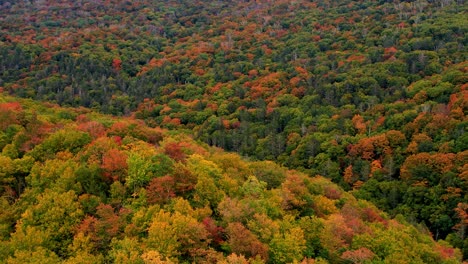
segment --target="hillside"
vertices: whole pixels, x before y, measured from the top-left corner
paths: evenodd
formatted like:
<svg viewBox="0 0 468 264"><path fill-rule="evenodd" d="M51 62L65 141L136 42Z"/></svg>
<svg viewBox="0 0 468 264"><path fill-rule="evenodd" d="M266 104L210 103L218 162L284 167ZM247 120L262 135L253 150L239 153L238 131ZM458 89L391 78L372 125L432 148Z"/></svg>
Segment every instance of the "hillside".
<svg viewBox="0 0 468 264"><path fill-rule="evenodd" d="M225 156L234 163L249 160L266 168L265 159L295 171L297 177L320 175L338 185L340 191L372 203L387 214L389 219L396 218L419 228L419 232L428 229L434 240L445 240L462 251L464 258L468 260L468 239L466 233L468 214L468 117L468 28L467 3L459 0L376 1L276 0L267 1L111 0L54 0L10 1L0 0L0 91L19 97L56 103L62 106L85 108L51 111L50 122L61 120L92 135L72 152L74 158L92 140L103 135L124 137L128 135L153 145L170 137L183 149L192 141L182 134L191 134L196 142L204 142L208 157L194 151L211 162L211 145L243 156ZM11 159L29 155L43 163L55 146L47 145L35 150L35 146L57 129L51 124L43 127L25 120L20 105L6 104L0 122L0 149ZM110 155L107 166L120 171L124 157L116 152ZM252 172L271 189L283 188L283 180L273 179L273 183ZM11 190L18 197L28 183L19 181ZM334 261L345 252L323 253L314 253ZM310 210L312 199L308 197L295 210ZM95 124L78 118L81 112L98 119ZM127 117L122 119L99 116L97 112ZM216 250L228 254L229 248L218 246ZM216 207L212 207L217 222L221 219ZM102 187L107 194L110 187L97 185L95 193ZM30 127L29 134L17 126ZM96 162L79 158L86 164ZM51 110L42 108L38 115ZM346 250L359 250L351 245ZM182 196L191 202L195 198ZM124 186L127 180L119 179Z"/></svg>
<svg viewBox="0 0 468 264"><path fill-rule="evenodd" d="M196 142L186 135L149 127L133 119L104 116L85 109L65 109L51 104L43 105L10 97L0 96L0 110L3 150L0 156L0 259L6 263L273 263L290 263L294 261L305 263L443 263L460 263L461 253L444 242L435 242L422 226L418 228L406 223L402 216L392 219L368 202L356 198L322 176L311 177L293 170L288 170L269 161L247 162L239 156Z"/></svg>

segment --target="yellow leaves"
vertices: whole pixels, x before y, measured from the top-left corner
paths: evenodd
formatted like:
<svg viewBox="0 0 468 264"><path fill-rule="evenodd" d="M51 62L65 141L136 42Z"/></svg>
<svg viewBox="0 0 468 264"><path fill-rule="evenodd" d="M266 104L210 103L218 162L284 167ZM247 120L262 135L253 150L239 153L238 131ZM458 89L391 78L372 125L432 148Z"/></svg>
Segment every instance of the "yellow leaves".
<svg viewBox="0 0 468 264"><path fill-rule="evenodd" d="M162 256L159 252L152 250L151 251L145 252L141 257L144 263L147 264L171 264L176 263L169 259Z"/></svg>
<svg viewBox="0 0 468 264"><path fill-rule="evenodd" d="M324 223L324 228L320 235L320 241L324 248L328 250L332 257L339 253L340 249L341 249L349 245L352 237L352 230L346 225L345 220L342 215L336 214L332 214Z"/></svg>
<svg viewBox="0 0 468 264"><path fill-rule="evenodd" d="M53 159L51 160L47 160L44 164L40 163L36 163L31 170L31 172L26 179L28 183L31 187L38 188L41 190L43 190L47 188L51 188L57 191L79 190L79 186L75 182L75 172L78 168L78 164L72 160L65 161L60 159Z"/></svg>
<svg viewBox="0 0 468 264"><path fill-rule="evenodd" d="M4 184L5 183L9 183L15 180L12 174L14 171L13 163L11 158L0 155L0 183Z"/></svg>
<svg viewBox="0 0 468 264"><path fill-rule="evenodd" d="M238 255L234 253L233 253L229 255L225 260L218 262L218 264L249 264L249 261L242 255Z"/></svg>
<svg viewBox="0 0 468 264"><path fill-rule="evenodd" d="M225 172L229 174L230 177L239 181L246 180L250 173L250 170L247 163L241 159L239 155L231 153L226 153L223 152L219 153L214 153L210 158L217 166Z"/></svg>
<svg viewBox="0 0 468 264"><path fill-rule="evenodd" d="M32 226L25 226L21 220L16 223L17 225L16 232L12 234L10 241L9 246L11 250L21 250L30 251L39 246L43 246L47 244L47 243L50 238L50 233L43 231L36 227Z"/></svg>
<svg viewBox="0 0 468 264"><path fill-rule="evenodd" d="M180 198L175 198L171 205L167 206L167 209L169 209L172 211L177 212L183 215L190 216L198 220L199 221L203 220L203 219L212 215L212 210L208 207L198 208L194 209L186 199L178 197Z"/></svg>
<svg viewBox="0 0 468 264"><path fill-rule="evenodd" d="M221 169L212 161L207 160L199 154L194 154L189 157L189 158L187 162L188 163L188 167L191 171L199 176L203 175L211 178L218 179L221 177L222 173Z"/></svg>
<svg viewBox="0 0 468 264"><path fill-rule="evenodd" d="M322 195L317 195L319 196L314 196L313 201L313 208L316 215L320 217L325 217L331 214L337 213L338 211L337 207L335 205L335 201L328 198Z"/></svg>
<svg viewBox="0 0 468 264"><path fill-rule="evenodd" d="M196 185L195 186L194 201L202 206L212 205L210 206L216 207L223 198L225 196L224 192L218 189L213 178L210 178L206 176L200 176Z"/></svg>
<svg viewBox="0 0 468 264"><path fill-rule="evenodd" d="M202 248L206 247L209 241L207 232L203 225L194 218L190 216L180 214L179 212L171 213L160 210L153 218L153 220L148 230L148 237L145 241L148 247L155 250L164 256L170 258L176 257L181 254L187 254L191 255L196 254L193 250L197 248Z"/></svg>
<svg viewBox="0 0 468 264"><path fill-rule="evenodd" d="M92 242L90 237L86 236L81 232L80 232L74 237L73 244L68 247L71 257L64 262L66 264L85 264L90 263L88 264L102 263L105 259L100 255L96 256L91 253L94 249L93 248L94 244Z"/></svg>
<svg viewBox="0 0 468 264"><path fill-rule="evenodd" d="M43 194L38 197L37 204L28 208L23 214L20 223L16 226L30 227L34 227L42 231L49 236L48 243L52 243L49 249L60 250L65 250L67 247L67 242L61 240L70 236L81 220L84 214L77 200L77 197L73 191L62 193L55 192L47 189Z"/></svg>
<svg viewBox="0 0 468 264"><path fill-rule="evenodd" d="M291 208L302 207L307 203L305 199L308 195L310 195L304 183L304 176L294 173L289 173L285 181L282 185L282 193L284 204L285 209Z"/></svg>
<svg viewBox="0 0 468 264"><path fill-rule="evenodd" d="M275 234L279 232L280 228L279 224L268 217L267 215L263 214L255 214L251 220L249 220L247 224L248 228L258 236L262 242L268 242L273 238L274 234Z"/></svg>
<svg viewBox="0 0 468 264"><path fill-rule="evenodd" d="M177 248L178 246L175 228L171 226L168 222L164 221L156 220L158 221L153 221L148 231L148 237L146 241L147 246L161 252L164 256L171 257L178 255Z"/></svg>
<svg viewBox="0 0 468 264"><path fill-rule="evenodd" d="M142 263L142 250L143 252L142 246L136 238L125 237L121 240L113 239L111 243L112 247L109 254L113 263L121 264L125 264Z"/></svg>
<svg viewBox="0 0 468 264"><path fill-rule="evenodd" d="M87 236L85 236L83 232L79 232L74 238L72 245L69 246L70 251L73 252L91 252L91 251L93 248L91 242L91 238Z"/></svg>
<svg viewBox="0 0 468 264"><path fill-rule="evenodd" d="M33 250L29 251L16 250L13 257L8 258L6 263L11 264L27 264L44 263L53 264L57 263L57 264L61 263L60 258L53 252L49 250L42 247L38 247Z"/></svg>
<svg viewBox="0 0 468 264"><path fill-rule="evenodd" d="M271 261L274 263L291 263L295 261L299 261L304 258L303 253L306 247L306 241L304 237L304 232L301 228L297 227L293 227L285 232L275 234L269 245L270 247L270 251Z"/></svg>

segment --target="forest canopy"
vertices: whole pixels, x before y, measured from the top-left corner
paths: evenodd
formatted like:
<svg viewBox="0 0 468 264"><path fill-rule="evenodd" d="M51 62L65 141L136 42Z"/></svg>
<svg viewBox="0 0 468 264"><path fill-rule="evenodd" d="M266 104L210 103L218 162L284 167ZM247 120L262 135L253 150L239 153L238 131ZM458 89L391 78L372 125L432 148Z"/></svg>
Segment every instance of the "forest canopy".
<svg viewBox="0 0 468 264"><path fill-rule="evenodd" d="M154 260L199 262L203 258L230 263L246 261L288 262L322 258L332 262L399 261L372 234L389 241L397 237L427 241L421 252L402 258L434 263L447 259L468 258L467 219L468 119L467 3L459 0L374 1L329 0L218 1L156 0L0 1L0 164L1 203L6 209L0 221L2 244L0 255L11 262L47 257L47 261L85 261L146 262ZM338 242L321 237L308 237L308 233L333 233L331 225L351 228ZM366 228L348 226L347 201ZM367 220L362 208L370 208L384 220ZM70 204L70 210L48 213L46 208ZM29 246L19 247L29 237L41 238ZM416 248L412 241L400 246L406 249ZM190 205L173 210L177 201ZM164 248L154 248L162 243L158 238L168 242ZM273 230L258 230L268 224ZM142 252L141 245L152 249ZM311 187L316 180L321 187Z"/></svg>

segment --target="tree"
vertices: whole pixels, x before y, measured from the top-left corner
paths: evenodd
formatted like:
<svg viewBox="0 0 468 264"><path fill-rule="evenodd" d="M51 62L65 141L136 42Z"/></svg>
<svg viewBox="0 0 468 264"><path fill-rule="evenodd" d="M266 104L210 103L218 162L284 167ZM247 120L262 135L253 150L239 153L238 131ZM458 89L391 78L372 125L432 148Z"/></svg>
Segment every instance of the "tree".
<svg viewBox="0 0 468 264"><path fill-rule="evenodd" d="M229 248L230 252L233 252L237 254L243 255L247 257L254 257L258 255L264 260L268 260L268 247L259 241L254 234L253 234L242 224L237 222L233 222L228 225L226 229L228 239L226 243Z"/></svg>
<svg viewBox="0 0 468 264"><path fill-rule="evenodd" d="M111 245L112 249L110 250L109 254L114 263L128 264L133 263L143 263L145 258L142 255L142 251L141 244L135 239L126 237L121 240L115 239L112 240Z"/></svg>
<svg viewBox="0 0 468 264"><path fill-rule="evenodd" d="M275 234L269 244L270 250L270 260L274 263L293 263L291 262L302 260L304 257L303 253L305 249L306 240L304 238L304 232L300 227L295 227L285 231Z"/></svg>
<svg viewBox="0 0 468 264"><path fill-rule="evenodd" d="M175 191L175 182L173 177L166 175L167 176L153 178L150 182L146 189L147 191L147 198L149 204L161 203L162 204L168 202L172 198L176 196Z"/></svg>
<svg viewBox="0 0 468 264"><path fill-rule="evenodd" d="M73 153L77 153L82 147L91 142L91 138L88 133L83 132L74 130L60 130L51 135L41 144L36 147L28 154L37 160L43 161L48 158L52 157L54 155L58 152L67 150Z"/></svg>
<svg viewBox="0 0 468 264"><path fill-rule="evenodd" d="M363 247L355 250L349 250L345 252L341 255L341 258L352 262L358 264L365 263L370 261L374 258L375 254L367 248Z"/></svg>
<svg viewBox="0 0 468 264"><path fill-rule="evenodd" d="M80 222L84 215L76 195L72 190L61 194L51 190L46 190L38 197L37 204L31 206L23 213L20 221L18 224L27 230L27 227L34 227L48 235L48 249L52 250L60 256L67 256L67 246L71 244L74 231Z"/></svg>
<svg viewBox="0 0 468 264"><path fill-rule="evenodd" d="M135 153L131 153L127 159L128 169L128 174L125 180L125 183L131 190L136 191L139 187L143 187L152 179L152 175L149 171L149 167L150 165L145 158Z"/></svg>
<svg viewBox="0 0 468 264"><path fill-rule="evenodd" d="M50 264L58 263L56 264L61 263L61 259L53 252L44 248L40 247L37 248L31 251L23 251L19 250L15 251L15 253L13 257L9 257L6 261L6 263L11 264L32 263L30 264L37 263L52 263Z"/></svg>
<svg viewBox="0 0 468 264"><path fill-rule="evenodd" d="M199 253L198 249L205 249L209 243L208 238L208 234L204 226L191 216L182 215L178 211L173 214L161 210L156 214L154 216L152 222L148 230L148 237L145 241L145 244L150 248L158 252L163 256L171 259L179 257L188 258L195 258Z"/></svg>

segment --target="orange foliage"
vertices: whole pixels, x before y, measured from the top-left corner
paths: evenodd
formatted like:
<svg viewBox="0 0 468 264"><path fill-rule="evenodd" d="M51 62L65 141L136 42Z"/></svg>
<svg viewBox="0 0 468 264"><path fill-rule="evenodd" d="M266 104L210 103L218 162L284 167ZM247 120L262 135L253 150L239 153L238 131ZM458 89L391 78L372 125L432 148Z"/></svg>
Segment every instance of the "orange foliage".
<svg viewBox="0 0 468 264"><path fill-rule="evenodd" d="M245 255L247 257L252 257L259 256L264 260L268 260L268 247L260 242L257 237L253 234L246 228L240 223L235 222L229 224L226 230L228 235L228 240L227 242L234 253Z"/></svg>
<svg viewBox="0 0 468 264"><path fill-rule="evenodd" d="M361 134L366 132L366 129L367 127L363 118L363 117L358 114L356 115L354 115L353 119L352 117L352 122L356 130Z"/></svg>
<svg viewBox="0 0 468 264"><path fill-rule="evenodd" d="M349 62L357 61L358 62L364 62L366 58L366 56L362 55L357 55L353 54L349 56L346 61Z"/></svg>
<svg viewBox="0 0 468 264"><path fill-rule="evenodd" d="M370 250L366 248L363 247L356 250L349 250L344 252L341 256L342 259L350 261L353 263L364 263L364 262L372 260L375 256L375 254Z"/></svg>
<svg viewBox="0 0 468 264"><path fill-rule="evenodd" d="M385 48L384 51L384 56L383 56L385 60L387 60L391 58L396 54L398 50L395 47L391 46L393 47Z"/></svg>
<svg viewBox="0 0 468 264"><path fill-rule="evenodd" d="M7 102L5 103L0 103L0 112L7 111L13 111L18 112L23 110L21 104L18 102Z"/></svg>
<svg viewBox="0 0 468 264"><path fill-rule="evenodd" d="M371 167L371 172L370 176L373 176L375 172L380 171L382 169L382 165L380 161L378 160L374 160L373 162L372 160Z"/></svg>
<svg viewBox="0 0 468 264"><path fill-rule="evenodd" d="M295 66L295 70L301 75L304 76L308 76L308 71L305 69L301 67L297 66L296 68Z"/></svg>
<svg viewBox="0 0 468 264"><path fill-rule="evenodd" d="M176 142L169 142L171 143L167 143L164 147L164 153L173 159L177 161L183 161L186 159L186 155L183 150L181 144Z"/></svg>
<svg viewBox="0 0 468 264"><path fill-rule="evenodd" d="M13 124L17 124L20 122L17 118L17 113L23 110L20 104L16 102L12 102L10 103L0 103L0 130L4 131L9 125Z"/></svg>
<svg viewBox="0 0 468 264"><path fill-rule="evenodd" d="M412 170L420 166L425 166L429 169L437 173L441 174L449 171L453 168L454 164L453 162L455 158L455 154L451 153L439 153L435 154L423 153L417 153L419 154L412 155L407 158L401 168L400 177L404 180L409 180L413 177ZM421 177L421 175L418 176Z"/></svg>
<svg viewBox="0 0 468 264"><path fill-rule="evenodd" d="M350 165L345 169L343 176L345 182L349 184L350 184L354 183L355 179L355 177L353 171L353 167L354 166Z"/></svg>
<svg viewBox="0 0 468 264"><path fill-rule="evenodd" d="M296 77L291 78L290 83L292 86L296 86L298 85L301 80L302 82L302 78L296 76Z"/></svg>
<svg viewBox="0 0 468 264"><path fill-rule="evenodd" d="M299 98L304 96L306 92L306 88L302 87L298 87L300 88L294 88L291 90L291 94Z"/></svg>
<svg viewBox="0 0 468 264"><path fill-rule="evenodd" d="M123 152L116 149L111 149L103 154L101 167L104 171L104 175L108 178L112 179L114 181L118 180L122 180L123 177L127 168L127 155Z"/></svg>
<svg viewBox="0 0 468 264"><path fill-rule="evenodd" d="M288 209L298 207L304 206L306 204L305 197L308 193L307 187L305 185L302 177L298 175L293 173L289 173L287 177L282 186L283 203L284 207Z"/></svg>
<svg viewBox="0 0 468 264"><path fill-rule="evenodd" d="M106 133L105 126L100 123L95 121L91 121L89 122L85 122L78 125L77 129L81 131L89 133L91 137L95 138L94 139L104 136Z"/></svg>
<svg viewBox="0 0 468 264"><path fill-rule="evenodd" d="M225 129L229 129L230 128L230 124L229 120L227 120L223 119L222 122L223 126Z"/></svg>
<svg viewBox="0 0 468 264"><path fill-rule="evenodd" d="M465 232L465 231L468 226L468 203L458 203L456 208L455 209L457 216L460 220L460 222L455 225L454 229L458 230L460 233Z"/></svg>

